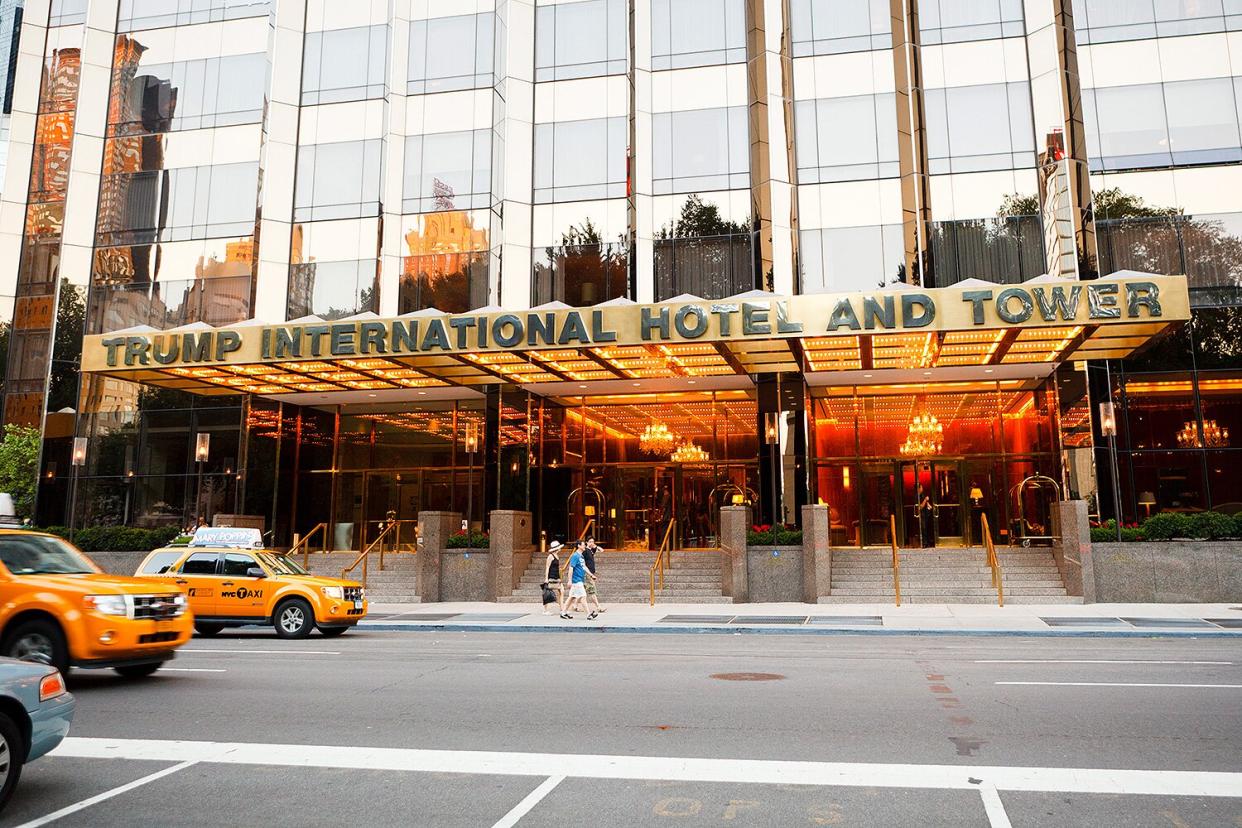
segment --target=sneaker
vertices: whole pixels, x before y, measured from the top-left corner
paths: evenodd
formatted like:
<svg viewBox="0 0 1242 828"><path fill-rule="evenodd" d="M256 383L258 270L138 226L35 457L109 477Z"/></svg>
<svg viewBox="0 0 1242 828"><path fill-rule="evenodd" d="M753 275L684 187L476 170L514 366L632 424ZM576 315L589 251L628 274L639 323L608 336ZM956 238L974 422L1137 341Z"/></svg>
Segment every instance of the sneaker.
<svg viewBox="0 0 1242 828"><path fill-rule="evenodd" d="M598 612L593 612L588 615L588 620L593 620L598 616Z"/></svg>
<svg viewBox="0 0 1242 828"><path fill-rule="evenodd" d="M567 613L561 613L560 618L568 620L572 620L573 616Z"/></svg>

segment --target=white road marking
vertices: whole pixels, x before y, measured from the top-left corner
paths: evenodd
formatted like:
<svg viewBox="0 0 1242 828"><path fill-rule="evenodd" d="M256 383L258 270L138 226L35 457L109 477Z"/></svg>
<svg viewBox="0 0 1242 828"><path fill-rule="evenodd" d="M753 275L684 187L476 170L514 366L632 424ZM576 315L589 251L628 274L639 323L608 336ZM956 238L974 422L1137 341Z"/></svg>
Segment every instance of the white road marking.
<svg viewBox="0 0 1242 828"><path fill-rule="evenodd" d="M52 755L79 758L201 762L278 767L323 767L378 770L578 778L896 788L978 790L982 778L999 791L1023 791L1242 798L1242 773L1195 771L1056 768L1035 767L823 762L439 750L402 748L67 737Z"/></svg>
<svg viewBox="0 0 1242 828"><path fill-rule="evenodd" d="M1025 681L997 681L994 685L1027 686L1066 686L1089 687L1123 687L1146 688L1185 688L1208 689L1242 689L1242 684L1204 684L1182 683L1134 683L1112 682L1085 682Z"/></svg>
<svg viewBox="0 0 1242 828"><path fill-rule="evenodd" d="M163 667L159 672L195 672L218 673L226 672L226 670L222 668L185 668Z"/></svg>
<svg viewBox="0 0 1242 828"><path fill-rule="evenodd" d="M562 781L566 778L562 775L547 778L502 818L494 824L493 828L511 828Z"/></svg>
<svg viewBox="0 0 1242 828"><path fill-rule="evenodd" d="M36 828L53 822L103 801L107 800L196 764L195 760L188 760L156 772L89 798L83 800L22 824L16 828Z"/></svg>
<svg viewBox="0 0 1242 828"><path fill-rule="evenodd" d="M340 655L341 651L322 651L288 650L242 649L217 649L195 648L183 648L178 651L179 654L194 653L266 654L275 655Z"/></svg>
<svg viewBox="0 0 1242 828"><path fill-rule="evenodd" d="M1184 661L1162 660L1123 660L1069 659L992 659L990 660L974 660L975 664L1117 664L1140 665L1196 665L1231 666L1235 663L1228 661Z"/></svg>
<svg viewBox="0 0 1242 828"><path fill-rule="evenodd" d="M979 789L991 828L1012 828L1011 824L996 788L990 785L985 785Z"/></svg>

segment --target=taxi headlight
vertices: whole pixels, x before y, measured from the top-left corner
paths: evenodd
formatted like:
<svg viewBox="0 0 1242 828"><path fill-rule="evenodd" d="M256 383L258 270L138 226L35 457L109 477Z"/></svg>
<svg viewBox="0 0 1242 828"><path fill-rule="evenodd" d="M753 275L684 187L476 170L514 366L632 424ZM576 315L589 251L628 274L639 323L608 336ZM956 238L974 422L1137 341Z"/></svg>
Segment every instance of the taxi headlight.
<svg viewBox="0 0 1242 828"><path fill-rule="evenodd" d="M101 614L113 616L124 616L128 615L127 603L123 595L86 595L83 600L86 608Z"/></svg>
<svg viewBox="0 0 1242 828"><path fill-rule="evenodd" d="M321 588L322 593L327 597L331 599L340 600L344 599L344 588L340 586L326 586Z"/></svg>
<svg viewBox="0 0 1242 828"><path fill-rule="evenodd" d="M185 595L179 593L171 598L171 600L175 607L173 615L180 616L186 611L187 605L187 599Z"/></svg>

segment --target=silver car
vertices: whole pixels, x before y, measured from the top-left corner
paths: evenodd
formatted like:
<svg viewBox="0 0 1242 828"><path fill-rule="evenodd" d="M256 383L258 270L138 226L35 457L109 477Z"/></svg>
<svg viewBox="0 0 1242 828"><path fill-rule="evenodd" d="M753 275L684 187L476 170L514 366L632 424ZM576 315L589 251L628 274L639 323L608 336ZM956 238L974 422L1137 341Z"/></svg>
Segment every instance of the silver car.
<svg viewBox="0 0 1242 828"><path fill-rule="evenodd" d="M74 698L67 690L63 676L53 667L39 663L0 658L0 811L8 803L19 780L24 764L44 755L58 746L67 735L76 705Z"/></svg>

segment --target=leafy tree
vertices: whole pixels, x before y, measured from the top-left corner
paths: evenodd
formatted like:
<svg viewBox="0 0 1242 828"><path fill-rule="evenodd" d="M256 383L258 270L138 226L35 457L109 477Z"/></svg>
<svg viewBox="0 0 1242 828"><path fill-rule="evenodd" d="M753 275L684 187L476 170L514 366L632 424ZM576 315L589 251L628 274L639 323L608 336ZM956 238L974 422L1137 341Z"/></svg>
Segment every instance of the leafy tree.
<svg viewBox="0 0 1242 828"><path fill-rule="evenodd" d="M86 306L84 289L74 285L66 278L62 278L60 283L47 404L47 410L52 412L67 408L77 409L78 403L82 338L85 331Z"/></svg>
<svg viewBox="0 0 1242 828"><path fill-rule="evenodd" d="M38 462L41 438L39 430L31 427L10 425L5 429L3 438L0 442L0 492L7 492L12 496L18 517L32 517L38 474Z"/></svg>
<svg viewBox="0 0 1242 828"><path fill-rule="evenodd" d="M662 239L733 235L746 235L750 230L742 223L725 219L721 214L719 206L713 203L704 201L700 195L694 193L684 202L679 216L676 220L657 231L656 238Z"/></svg>

